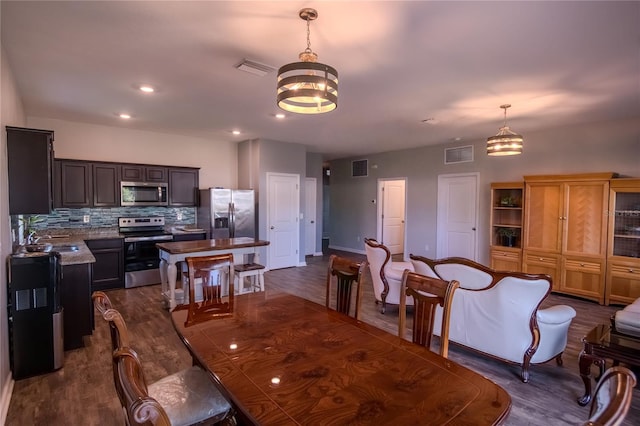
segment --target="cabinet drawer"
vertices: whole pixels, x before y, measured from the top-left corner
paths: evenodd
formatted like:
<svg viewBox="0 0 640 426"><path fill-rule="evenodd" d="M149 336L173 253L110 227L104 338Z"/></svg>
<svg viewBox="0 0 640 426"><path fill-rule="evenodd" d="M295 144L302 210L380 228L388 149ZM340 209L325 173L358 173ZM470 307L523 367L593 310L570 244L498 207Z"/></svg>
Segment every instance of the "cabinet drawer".
<svg viewBox="0 0 640 426"><path fill-rule="evenodd" d="M525 257L525 263L531 264L542 265L552 267L557 267L558 262L558 258L553 256L545 255L541 255L533 253L528 253Z"/></svg>
<svg viewBox="0 0 640 426"><path fill-rule="evenodd" d="M510 252L499 250L492 250L492 256L496 257L497 258L504 258L505 260L518 261L519 261L520 257L520 254L516 252Z"/></svg>
<svg viewBox="0 0 640 426"><path fill-rule="evenodd" d="M565 268L568 270L590 273L600 274L602 271L602 267L600 262L567 259L565 262Z"/></svg>
<svg viewBox="0 0 640 426"><path fill-rule="evenodd" d="M623 265L619 265L611 264L611 272L616 275L621 276L626 276L631 279L635 279L640 280L640 267L636 267Z"/></svg>

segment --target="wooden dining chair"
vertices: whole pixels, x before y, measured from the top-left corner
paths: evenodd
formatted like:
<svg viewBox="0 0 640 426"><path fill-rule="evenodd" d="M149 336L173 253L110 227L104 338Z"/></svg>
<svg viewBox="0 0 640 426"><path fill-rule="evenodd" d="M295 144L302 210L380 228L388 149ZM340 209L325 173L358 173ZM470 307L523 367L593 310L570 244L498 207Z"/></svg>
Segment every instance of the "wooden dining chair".
<svg viewBox="0 0 640 426"><path fill-rule="evenodd" d="M326 290L326 306L330 308L331 297L334 281L336 285L336 305L335 310L344 314L349 315L351 308L351 298L353 286L356 286L356 293L354 317L358 320L359 316L362 294L362 276L368 262L364 260L359 262L343 257L338 256L334 254L330 256L327 275Z"/></svg>
<svg viewBox="0 0 640 426"><path fill-rule="evenodd" d="M218 317L224 317L232 315L234 294L234 281L233 277L234 271L233 254L229 253L208 256L188 257L185 260L187 264L189 280L189 298L187 318L184 326L189 326ZM195 290L198 285L202 290L202 300L196 300Z"/></svg>
<svg viewBox="0 0 640 426"><path fill-rule="evenodd" d="M595 390L588 421L583 425L588 426L616 426L622 424L631 405L633 388L636 384L636 378L633 372L627 368L619 366L614 366L605 371L599 381Z"/></svg>
<svg viewBox="0 0 640 426"><path fill-rule="evenodd" d="M440 337L440 355L447 359L449 342L448 338L451 307L455 290L460 286L457 280L447 281L418 274L406 270L403 275L401 289L401 294L399 314L399 337L404 338L406 318L406 297L413 297L414 305L412 335L412 342L431 348L434 327L436 308L439 304L442 308L442 315Z"/></svg>
<svg viewBox="0 0 640 426"><path fill-rule="evenodd" d="M108 296L103 291L94 291L92 295L94 306L103 319L109 323L112 345L112 350L115 350L122 346L129 346L129 338L127 328L121 315L113 307L113 305Z"/></svg>
<svg viewBox="0 0 640 426"><path fill-rule="evenodd" d="M169 376L147 386L140 360L136 352L128 347L122 347L112 353L117 372L115 377L116 385L128 425L150 425L167 426L217 423L230 425L235 424L232 407L214 385L206 372L197 366L191 367Z"/></svg>

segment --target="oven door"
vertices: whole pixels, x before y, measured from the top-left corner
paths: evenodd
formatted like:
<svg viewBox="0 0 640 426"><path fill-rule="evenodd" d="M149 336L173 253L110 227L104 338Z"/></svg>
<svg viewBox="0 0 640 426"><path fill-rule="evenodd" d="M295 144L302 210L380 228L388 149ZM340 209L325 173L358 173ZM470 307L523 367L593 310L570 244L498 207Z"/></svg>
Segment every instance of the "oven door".
<svg viewBox="0 0 640 426"><path fill-rule="evenodd" d="M121 184L121 206L168 206L167 195L168 184L164 183L128 182L127 182L122 181Z"/></svg>
<svg viewBox="0 0 640 426"><path fill-rule="evenodd" d="M157 241L145 241L125 242L125 272L130 272L151 269L157 269L159 266L159 251L156 247Z"/></svg>

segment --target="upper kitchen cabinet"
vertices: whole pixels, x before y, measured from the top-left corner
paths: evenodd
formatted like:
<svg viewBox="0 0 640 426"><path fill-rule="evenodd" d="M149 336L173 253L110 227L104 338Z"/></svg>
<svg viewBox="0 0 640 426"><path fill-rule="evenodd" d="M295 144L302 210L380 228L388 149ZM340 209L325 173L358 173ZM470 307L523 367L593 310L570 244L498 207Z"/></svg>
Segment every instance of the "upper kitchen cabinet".
<svg viewBox="0 0 640 426"><path fill-rule="evenodd" d="M168 168L166 167L146 165L124 164L121 169L121 177L122 181L139 182L168 182Z"/></svg>
<svg viewBox="0 0 640 426"><path fill-rule="evenodd" d="M120 205L120 176L119 178L120 167L118 164L108 163L92 163L93 192L93 206L98 207L116 207Z"/></svg>
<svg viewBox="0 0 640 426"><path fill-rule="evenodd" d="M30 129L7 126L7 148L9 191L9 211L10 215L21 214L50 214L52 207L53 186L52 181L54 132L48 130Z"/></svg>
<svg viewBox="0 0 640 426"><path fill-rule="evenodd" d="M553 291L584 297L604 303L607 236L607 217L605 213L608 209L609 201L609 181L614 177L614 173L594 173L592 174L545 176L525 176L524 252L523 271L530 273L546 273L553 277Z"/></svg>
<svg viewBox="0 0 640 426"><path fill-rule="evenodd" d="M55 181L54 202L55 208L80 208L92 206L92 173L93 171L91 162L72 160L63 160L55 159Z"/></svg>
<svg viewBox="0 0 640 426"><path fill-rule="evenodd" d="M172 206L193 207L197 206L197 200L199 181L199 169L195 168L172 168L169 168L169 205Z"/></svg>

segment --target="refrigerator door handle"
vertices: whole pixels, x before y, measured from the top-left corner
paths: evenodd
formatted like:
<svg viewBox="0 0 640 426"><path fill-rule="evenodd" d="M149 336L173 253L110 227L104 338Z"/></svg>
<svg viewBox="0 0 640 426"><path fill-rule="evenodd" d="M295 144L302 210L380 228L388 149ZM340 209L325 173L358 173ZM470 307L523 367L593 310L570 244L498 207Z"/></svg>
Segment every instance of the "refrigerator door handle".
<svg viewBox="0 0 640 426"><path fill-rule="evenodd" d="M236 230L236 208L235 204L231 203L229 203L229 238L235 238Z"/></svg>

